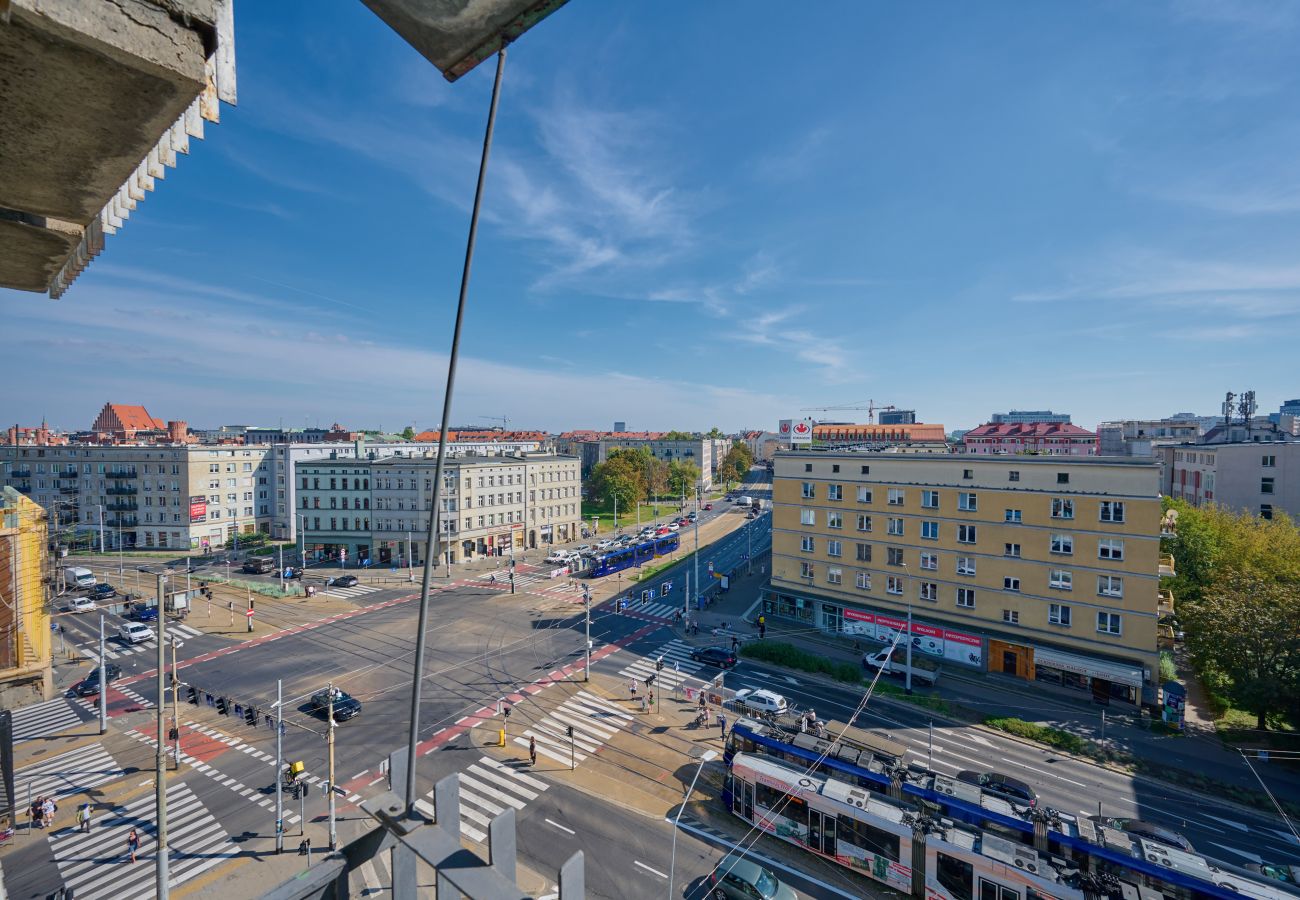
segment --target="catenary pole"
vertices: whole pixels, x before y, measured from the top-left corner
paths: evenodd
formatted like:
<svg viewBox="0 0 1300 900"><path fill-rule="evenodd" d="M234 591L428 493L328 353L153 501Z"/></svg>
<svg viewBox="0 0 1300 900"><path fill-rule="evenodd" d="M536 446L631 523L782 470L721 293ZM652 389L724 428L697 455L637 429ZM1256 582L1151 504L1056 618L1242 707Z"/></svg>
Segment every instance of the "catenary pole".
<svg viewBox="0 0 1300 900"><path fill-rule="evenodd" d="M98 700L99 712L99 734L104 734L107 730L106 690L105 633L105 621L104 616L101 612L100 618L99 633L99 696Z"/></svg>
<svg viewBox="0 0 1300 900"><path fill-rule="evenodd" d="M328 798L329 846L330 851L337 850L335 773L335 729L334 706L334 689L331 682L327 688L328 706L328 732L327 736L328 750L328 769L327 782L329 790Z"/></svg>
<svg viewBox="0 0 1300 900"><path fill-rule="evenodd" d="M161 609L165 588L166 574L158 573L156 585L158 605L157 654L157 690L155 788L155 808L157 845L155 872L155 893L158 900L167 900L169 893L169 864L167 846L166 759L165 719L166 713L165 617Z"/></svg>
<svg viewBox="0 0 1300 900"><path fill-rule="evenodd" d="M181 767L181 741L179 724L179 693L180 681L178 675L177 652L178 642L174 637L171 642L172 666L171 674L172 686L172 711L173 727L176 735L174 743L174 759L177 770Z"/></svg>
<svg viewBox="0 0 1300 900"><path fill-rule="evenodd" d="M276 820L276 854L283 853L283 778L282 711L283 698L282 689L282 680L277 679L276 722L276 777L275 798Z"/></svg>

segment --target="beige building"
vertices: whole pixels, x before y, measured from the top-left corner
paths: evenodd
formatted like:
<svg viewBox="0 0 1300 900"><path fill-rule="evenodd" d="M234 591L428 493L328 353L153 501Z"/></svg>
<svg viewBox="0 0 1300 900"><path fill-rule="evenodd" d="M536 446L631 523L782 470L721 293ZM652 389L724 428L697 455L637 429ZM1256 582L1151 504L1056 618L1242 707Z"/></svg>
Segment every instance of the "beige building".
<svg viewBox="0 0 1300 900"><path fill-rule="evenodd" d="M1094 457L913 455L789 450L775 457L772 580L763 602L767 615L828 631L889 643L904 629L911 608L913 650L948 665L1050 683L1126 701L1154 700L1154 679L1158 678L1157 632L1160 511L1158 466L1152 461Z"/></svg>
<svg viewBox="0 0 1300 900"><path fill-rule="evenodd" d="M98 548L172 548L185 550L219 547L235 535L269 530L273 509L267 447L139 444L102 446L73 444L64 446L0 446L0 474L4 484L30 497L49 513L50 532L67 542L75 535Z"/></svg>
<svg viewBox="0 0 1300 900"><path fill-rule="evenodd" d="M0 489L0 708L11 708L31 701L49 699L52 695L50 614L46 600L47 545L46 514L36 503L11 488Z"/></svg>
<svg viewBox="0 0 1300 900"><path fill-rule="evenodd" d="M1244 512L1266 519L1272 519L1276 513L1283 512L1300 520L1300 441L1251 442L1219 444L1190 444L1161 448L1164 461L1164 493L1199 506L1213 502L1238 512Z"/></svg>
<svg viewBox="0 0 1300 900"><path fill-rule="evenodd" d="M297 511L308 557L397 566L420 564L428 530L436 456L433 452L381 458L340 458L303 461L295 467ZM582 530L580 459L534 452L485 456L466 454L445 460L441 523L450 562L456 563L493 555L504 555L578 538Z"/></svg>

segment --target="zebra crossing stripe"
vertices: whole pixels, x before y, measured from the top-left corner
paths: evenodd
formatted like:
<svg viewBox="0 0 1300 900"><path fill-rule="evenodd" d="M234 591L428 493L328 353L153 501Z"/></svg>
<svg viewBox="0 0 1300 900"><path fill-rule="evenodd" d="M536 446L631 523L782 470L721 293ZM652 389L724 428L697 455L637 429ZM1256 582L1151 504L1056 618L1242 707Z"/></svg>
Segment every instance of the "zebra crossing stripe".
<svg viewBox="0 0 1300 900"><path fill-rule="evenodd" d="M119 777L124 772L101 744L95 743L39 762L17 771L15 784L20 788L27 786L24 792L34 796L50 795L56 798L78 793Z"/></svg>
<svg viewBox="0 0 1300 900"><path fill-rule="evenodd" d="M555 710L551 716L574 728L575 734L599 742L605 742L612 738L617 730L593 726L586 717L578 715L566 710Z"/></svg>
<svg viewBox="0 0 1300 900"><path fill-rule="evenodd" d="M563 718L569 717L586 729L595 733L604 735L607 739L613 736L620 726L617 722L612 724L601 721L593 721L590 712L580 704L567 701L554 711L553 715Z"/></svg>
<svg viewBox="0 0 1300 900"><path fill-rule="evenodd" d="M564 725L549 716L533 724L533 728L539 729L547 734L552 736L558 741L566 745L570 742L580 750L588 754L592 754L598 751L603 741L598 738L592 738L582 734L575 729L573 737L568 737Z"/></svg>
<svg viewBox="0 0 1300 900"><path fill-rule="evenodd" d="M458 774L461 807L459 811L461 834L480 843L486 840L488 827L492 818L502 813L507 805L520 811L550 785L484 756ZM416 801L416 808L431 818L436 818L433 806L426 798ZM432 797L434 792L430 791L425 797Z"/></svg>
<svg viewBox="0 0 1300 900"><path fill-rule="evenodd" d="M545 782L485 756L478 760L480 764L503 773L522 784L535 788L537 792L544 791L550 786Z"/></svg>
<svg viewBox="0 0 1300 900"><path fill-rule="evenodd" d="M539 738L536 749L539 754L566 765L571 762L567 746L563 755L549 748L546 742L550 739L532 733L526 730L524 735L535 736ZM513 742L525 747L529 747L529 742L521 737L516 737ZM585 754L575 754L575 760L585 760Z"/></svg>
<svg viewBox="0 0 1300 900"><path fill-rule="evenodd" d="M41 737L50 736L74 725L80 724L82 720L71 703L65 697L14 710L12 719L14 739L15 744Z"/></svg>
<svg viewBox="0 0 1300 900"><path fill-rule="evenodd" d="M382 587L371 585L359 584L352 587L328 587L321 591L322 594L345 598L354 597L382 590Z"/></svg>
<svg viewBox="0 0 1300 900"><path fill-rule="evenodd" d="M599 697L584 690L580 690L576 696L581 698L590 705L604 712L618 716L630 721L636 718L631 714L627 713L624 709L610 702L604 698Z"/></svg>

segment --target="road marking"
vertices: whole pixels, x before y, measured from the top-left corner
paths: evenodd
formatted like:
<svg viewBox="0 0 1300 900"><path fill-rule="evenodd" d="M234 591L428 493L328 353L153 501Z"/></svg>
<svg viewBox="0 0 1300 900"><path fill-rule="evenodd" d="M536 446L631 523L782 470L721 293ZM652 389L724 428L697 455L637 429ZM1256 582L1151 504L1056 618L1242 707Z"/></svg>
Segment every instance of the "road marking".
<svg viewBox="0 0 1300 900"><path fill-rule="evenodd" d="M1215 842L1210 842L1215 846L1234 854L1242 857L1256 864L1262 864L1263 860L1259 855L1248 851L1244 851L1227 845L1220 844Z"/></svg>
<svg viewBox="0 0 1300 900"><path fill-rule="evenodd" d="M1231 820L1225 819L1205 813L1196 813L1199 815L1247 833L1250 829L1246 826Z"/></svg>
<svg viewBox="0 0 1300 900"><path fill-rule="evenodd" d="M1055 778L1080 787L1089 787L1089 785L1067 778L1056 773L1043 770L1003 757L1003 761L1012 765L1018 766L1027 770L1046 777Z"/></svg>
<svg viewBox="0 0 1300 900"><path fill-rule="evenodd" d="M380 782L385 780L386 776L382 775L378 777L367 783L367 787L370 787Z"/></svg>
<svg viewBox="0 0 1300 900"><path fill-rule="evenodd" d="M1282 837L1287 841L1294 843L1300 843L1294 835L1288 832L1285 832L1277 829L1269 828L1269 830Z"/></svg>
<svg viewBox="0 0 1300 900"><path fill-rule="evenodd" d="M634 865L661 878L666 879L668 878L667 874L651 867L637 860L634 860Z"/></svg>
<svg viewBox="0 0 1300 900"><path fill-rule="evenodd" d="M575 831L548 818L547 817L544 821L554 827L571 835L576 835Z"/></svg>

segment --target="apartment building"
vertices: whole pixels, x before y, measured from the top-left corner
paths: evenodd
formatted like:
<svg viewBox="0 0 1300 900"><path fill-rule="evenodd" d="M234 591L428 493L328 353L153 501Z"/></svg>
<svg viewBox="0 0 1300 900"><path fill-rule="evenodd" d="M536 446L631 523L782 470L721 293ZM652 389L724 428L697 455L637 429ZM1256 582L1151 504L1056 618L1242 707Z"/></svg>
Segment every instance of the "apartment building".
<svg viewBox="0 0 1300 900"><path fill-rule="evenodd" d="M575 431L559 434L555 442L557 452L578 457L581 461L583 478L587 476L595 465L605 461L613 449L647 449L655 458L668 462L691 462L700 469L704 490L711 489L716 472L732 443L731 438L713 438L698 436L682 439L668 438L669 432L616 432Z"/></svg>
<svg viewBox="0 0 1300 900"><path fill-rule="evenodd" d="M0 476L4 484L28 496L48 512L51 533L85 535L108 549L123 547L198 549L219 547L235 535L270 530L272 506L266 447L147 444L71 444L64 446L0 445Z"/></svg>
<svg viewBox="0 0 1300 900"><path fill-rule="evenodd" d="M51 665L51 619L46 597L45 578L47 558L47 515L35 502L12 488L0 488L0 708L13 708L33 701L50 699L54 688Z"/></svg>
<svg viewBox="0 0 1300 900"><path fill-rule="evenodd" d="M1069 414L1055 413L1051 410L1014 410L1004 413L993 413L988 421L992 424L1021 424L1044 423L1070 424L1072 420Z"/></svg>
<svg viewBox="0 0 1300 900"><path fill-rule="evenodd" d="M1162 489L1167 495L1185 500L1197 506L1213 502L1231 509L1269 519L1279 512L1284 512L1293 518L1300 519L1300 441L1251 442L1224 444L1192 444L1161 448L1165 463Z"/></svg>
<svg viewBox="0 0 1300 900"><path fill-rule="evenodd" d="M1201 434L1201 424L1195 417L1183 418L1171 418L1156 420L1124 420L1101 423L1098 428L1098 444L1100 454L1106 456L1154 456L1159 446L1180 443L1197 442Z"/></svg>
<svg viewBox="0 0 1300 900"><path fill-rule="evenodd" d="M962 437L964 451L969 454L1016 454L1031 453L1084 456L1097 454L1097 434L1068 423L1046 422L1026 423L992 423L983 425L965 432Z"/></svg>
<svg viewBox="0 0 1300 900"><path fill-rule="evenodd" d="M772 580L763 598L765 614L803 626L887 643L904 630L911 609L913 649L950 665L1050 683L1125 702L1153 701L1158 668L1157 640L1160 503L1157 465L1152 460L1035 456L991 457L807 451L782 452L775 457Z"/></svg>
<svg viewBox="0 0 1300 900"><path fill-rule="evenodd" d="M362 457L306 460L294 468L303 544L310 557L386 565L420 564L428 527L437 454L432 452L379 458ZM465 454L445 460L440 531L445 535L449 563L455 563L493 555L503 555L577 538L581 532L581 478L578 458L538 453L484 456Z"/></svg>

